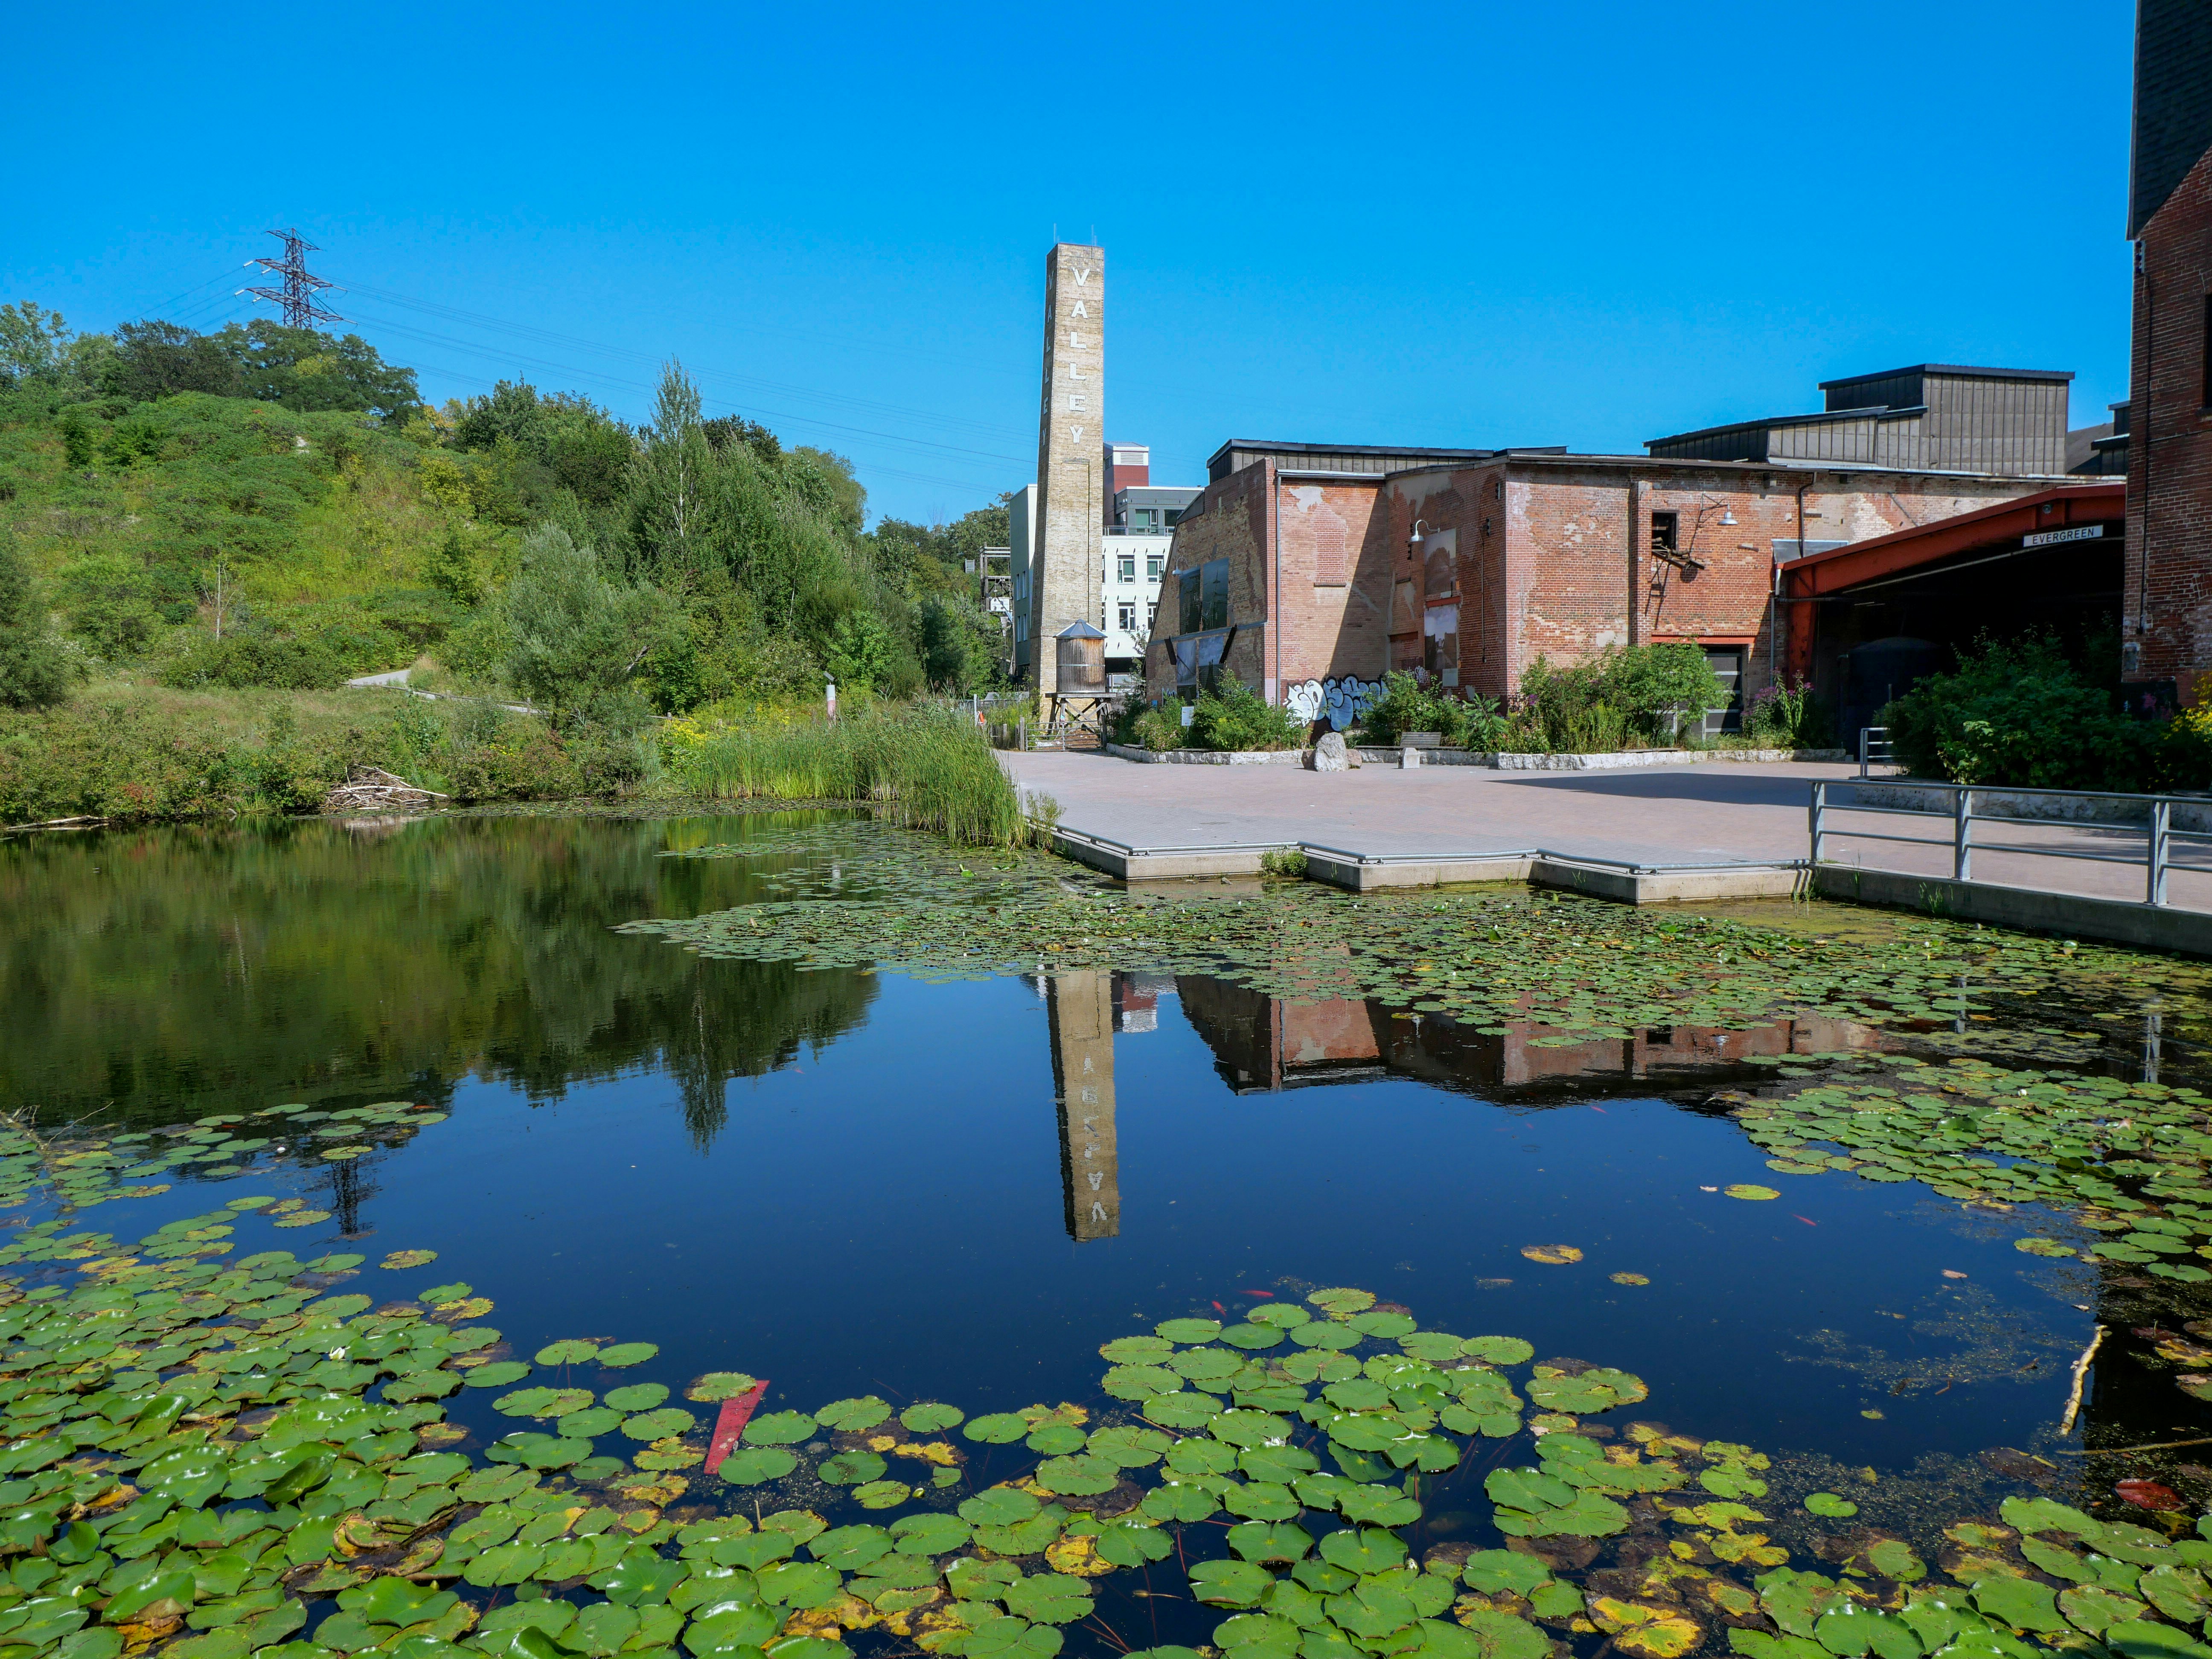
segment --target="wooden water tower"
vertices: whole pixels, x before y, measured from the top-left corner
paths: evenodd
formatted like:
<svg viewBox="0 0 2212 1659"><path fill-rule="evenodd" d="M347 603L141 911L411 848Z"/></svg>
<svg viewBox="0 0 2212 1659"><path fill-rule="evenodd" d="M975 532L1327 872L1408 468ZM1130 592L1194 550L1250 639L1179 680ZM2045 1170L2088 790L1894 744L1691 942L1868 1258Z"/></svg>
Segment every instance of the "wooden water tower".
<svg viewBox="0 0 2212 1659"><path fill-rule="evenodd" d="M1103 739L1107 684L1104 656L1105 634L1085 621L1077 621L1056 635L1054 689L1047 698L1047 730L1064 738L1073 731L1087 731Z"/></svg>

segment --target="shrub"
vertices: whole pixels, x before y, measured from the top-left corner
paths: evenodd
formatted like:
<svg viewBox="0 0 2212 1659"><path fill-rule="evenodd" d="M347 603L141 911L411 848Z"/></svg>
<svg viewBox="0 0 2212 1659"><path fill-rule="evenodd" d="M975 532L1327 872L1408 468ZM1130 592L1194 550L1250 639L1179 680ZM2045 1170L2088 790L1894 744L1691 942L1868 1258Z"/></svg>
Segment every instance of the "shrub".
<svg viewBox="0 0 2212 1659"><path fill-rule="evenodd" d="M1707 710L1726 705L1725 689L1698 647L1683 642L1610 649L1580 663L1556 668L1540 655L1523 673L1516 710L1514 738L1533 750L1604 753L1648 742L1674 740Z"/></svg>
<svg viewBox="0 0 2212 1659"><path fill-rule="evenodd" d="M1279 750L1303 746L1306 728L1286 708L1266 703L1255 691L1240 682L1230 681L1218 692L1200 690L1188 736L1191 746L1227 751Z"/></svg>
<svg viewBox="0 0 2212 1659"><path fill-rule="evenodd" d="M1753 696L1744 713L1743 729L1753 740L1777 747L1815 748L1828 746L1833 742L1833 722L1827 710L1814 693L1808 681L1785 682L1765 687Z"/></svg>
<svg viewBox="0 0 2212 1659"><path fill-rule="evenodd" d="M0 526L0 704L13 708L42 708L66 699L74 677L74 665L63 644L51 633L26 564L9 532Z"/></svg>
<svg viewBox="0 0 2212 1659"><path fill-rule="evenodd" d="M231 689L264 688L304 690L333 688L344 681L347 665L329 645L321 640L287 638L257 633L200 638L163 667L161 677L164 684L181 689L218 687Z"/></svg>
<svg viewBox="0 0 2212 1659"><path fill-rule="evenodd" d="M479 738L457 745L449 764L450 793L464 802L574 797L585 792L585 779L557 734L539 721L519 719L507 720Z"/></svg>
<svg viewBox="0 0 2212 1659"><path fill-rule="evenodd" d="M1179 701L1140 710L1132 724L1130 738L1151 752L1166 752L1183 746L1187 732L1182 720L1182 706Z"/></svg>
<svg viewBox="0 0 2212 1659"><path fill-rule="evenodd" d="M1472 692L1461 696L1421 685L1410 672L1395 672L1385 677L1385 696L1369 708L1361 721L1362 735L1377 744L1389 744L1408 732L1437 732L1445 745L1492 750L1502 745L1507 726L1493 703Z"/></svg>
<svg viewBox="0 0 2212 1659"><path fill-rule="evenodd" d="M13 823L83 816L129 820L177 819L206 816L289 812L311 809L343 775L364 741L360 732L347 730L303 740L286 708L275 709L257 735L230 738L169 711L124 702L20 714L0 722L0 820Z"/></svg>
<svg viewBox="0 0 2212 1659"><path fill-rule="evenodd" d="M2115 708L2115 698L2069 663L2056 641L2046 635L1983 642L1960 651L1956 671L1929 676L1884 709L1879 721L1889 726L1898 757L1911 773L1962 783L2128 792L2204 787L2212 779L2212 733L2195 714L2178 719L2131 717Z"/></svg>

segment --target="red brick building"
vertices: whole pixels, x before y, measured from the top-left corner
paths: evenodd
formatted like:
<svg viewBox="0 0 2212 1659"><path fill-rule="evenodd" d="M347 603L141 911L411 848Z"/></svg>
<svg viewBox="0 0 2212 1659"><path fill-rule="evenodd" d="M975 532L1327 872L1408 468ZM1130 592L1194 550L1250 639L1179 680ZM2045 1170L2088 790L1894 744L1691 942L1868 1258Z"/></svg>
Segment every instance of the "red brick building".
<svg viewBox="0 0 2212 1659"><path fill-rule="evenodd" d="M2126 596L2122 650L2122 677L2151 696L2193 704L2203 696L2212 662L2212 8L2203 0L2141 0L2138 9L2129 234L2136 243L2129 443Z"/></svg>
<svg viewBox="0 0 2212 1659"><path fill-rule="evenodd" d="M1421 451L1232 441L1212 459L1208 486L1179 522L1146 664L1147 696L1170 698L1225 673L1306 716L1348 726L1390 670L1420 670L1443 684L1502 699L1540 654L1557 663L1583 659L1611 647L1675 640L1699 645L1742 699L1774 679L1788 660L1789 607L1778 599L1778 570L1795 559L2066 484L2065 477L1944 472L1771 457L1745 460L1569 454L1559 450ZM2055 418L2063 465L2064 406L2062 380Z"/></svg>

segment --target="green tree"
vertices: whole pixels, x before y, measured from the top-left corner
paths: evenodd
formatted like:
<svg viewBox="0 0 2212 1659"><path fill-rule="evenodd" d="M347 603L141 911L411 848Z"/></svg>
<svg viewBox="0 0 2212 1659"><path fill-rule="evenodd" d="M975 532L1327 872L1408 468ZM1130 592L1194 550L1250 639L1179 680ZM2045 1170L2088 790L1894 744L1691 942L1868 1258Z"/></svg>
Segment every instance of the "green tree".
<svg viewBox="0 0 2212 1659"><path fill-rule="evenodd" d="M656 649L671 648L680 637L681 612L672 599L652 586L624 584L609 578L592 548L577 546L565 530L545 525L524 538L521 568L501 599L510 642L505 666L508 680L531 701L565 714L610 719L624 701L640 702L640 672Z"/></svg>
<svg viewBox="0 0 2212 1659"><path fill-rule="evenodd" d="M790 449L785 470L799 495L848 538L858 538L865 522L866 493L849 459L829 451L803 446Z"/></svg>
<svg viewBox="0 0 2212 1659"><path fill-rule="evenodd" d="M0 307L0 386L11 387L26 382L59 380L68 363L71 335L62 315L27 300Z"/></svg>
<svg viewBox="0 0 2212 1659"><path fill-rule="evenodd" d="M855 609L836 618L825 659L829 673L841 687L854 689L880 689L889 687L894 678L895 654L891 635L881 618L871 611Z"/></svg>
<svg viewBox="0 0 2212 1659"><path fill-rule="evenodd" d="M998 683L1004 634L998 619L969 599L941 595L930 597L921 607L921 666L930 686L954 695L966 695Z"/></svg>
<svg viewBox="0 0 2212 1659"><path fill-rule="evenodd" d="M47 707L64 701L70 689L71 665L64 648L49 628L27 567L11 532L0 526L0 704L15 708Z"/></svg>
<svg viewBox="0 0 2212 1659"><path fill-rule="evenodd" d="M111 397L134 403L150 402L180 392L197 392L229 398L244 394L237 362L219 340L173 323L152 319L122 325L116 331L114 352L103 377L102 389Z"/></svg>
<svg viewBox="0 0 2212 1659"><path fill-rule="evenodd" d="M652 423L641 432L639 452L631 467L629 492L632 536L646 572L665 586L687 587L706 563L716 557L717 504L713 486L717 459L702 427L699 391L676 360L665 365Z"/></svg>

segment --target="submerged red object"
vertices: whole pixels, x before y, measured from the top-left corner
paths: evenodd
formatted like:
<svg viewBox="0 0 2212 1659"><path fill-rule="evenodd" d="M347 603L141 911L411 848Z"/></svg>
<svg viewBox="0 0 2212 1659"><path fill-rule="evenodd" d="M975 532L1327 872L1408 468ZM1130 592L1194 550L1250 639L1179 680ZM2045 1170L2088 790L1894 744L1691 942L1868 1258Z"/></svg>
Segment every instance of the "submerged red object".
<svg viewBox="0 0 2212 1659"><path fill-rule="evenodd" d="M736 1448L744 1427L769 1386L767 1378L757 1381L752 1388L722 1402L704 1468L706 1474L715 1475L730 1452Z"/></svg>
<svg viewBox="0 0 2212 1659"><path fill-rule="evenodd" d="M1273 1298L1274 1292L1259 1289L1243 1289L1237 1293L1256 1297Z"/></svg>
<svg viewBox="0 0 2212 1659"><path fill-rule="evenodd" d="M2175 1510L2180 1508L2180 1498L2175 1491L2160 1483L2144 1479L2129 1479L2116 1483L2114 1492L2122 1499L2136 1506L2155 1510Z"/></svg>

